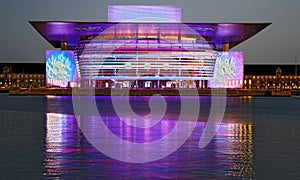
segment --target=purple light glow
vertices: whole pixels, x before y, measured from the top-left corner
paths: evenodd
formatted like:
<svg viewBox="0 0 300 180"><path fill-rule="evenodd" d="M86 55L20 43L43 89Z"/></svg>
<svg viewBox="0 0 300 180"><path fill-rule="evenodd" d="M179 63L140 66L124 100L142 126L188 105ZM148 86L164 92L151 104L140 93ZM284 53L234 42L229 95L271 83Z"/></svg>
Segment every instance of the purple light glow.
<svg viewBox="0 0 300 180"><path fill-rule="evenodd" d="M104 30L108 28L117 24L117 22L72 22L34 21L30 21L31 25L49 42L59 49L60 45L54 42L71 41L80 41L80 37L90 35L94 33L100 33ZM271 24L272 23L232 23L228 24L216 23L183 23L187 26L190 27L203 36L208 36L211 38L211 42L221 44L223 40L229 43L231 48L235 46L249 38L253 36L257 33ZM174 30L178 29L178 24L170 24L171 21L165 22L167 23L152 24L155 28L160 27L162 33L165 31L169 33ZM136 23L127 23L121 25L127 30L131 30L129 31L135 32L136 27ZM221 50L221 47L217 47L217 49ZM162 12L168 12L167 10ZM113 16L117 16L116 14Z"/></svg>
<svg viewBox="0 0 300 180"><path fill-rule="evenodd" d="M201 150L196 146L206 122L198 122L196 130L187 142L178 150L168 157L159 161L143 164L135 164L120 162L112 159L105 156L94 148L90 144L82 134L73 115L48 113L46 117L46 136L44 165L45 169L45 176L53 178L73 179L77 177L85 178L112 179L118 178L120 174L131 179L136 177L143 178L141 177L161 178L166 177L175 179L186 178L186 173L191 172L187 167L193 166L198 171L205 170L210 173L213 173L220 177L224 177L223 173L227 173L229 177L250 176L253 172L253 137L252 133L253 129L251 124L245 124L223 123L220 127L215 139L205 151ZM173 124L178 122L167 120L163 121L161 129L148 134L147 130L143 135L116 122L116 118L112 118L107 126L120 138L129 141L133 140L139 143L152 141L162 136L173 128ZM99 139L105 142L110 143L110 138ZM97 131L97 128L91 124L91 131ZM125 146L121 154L129 150ZM240 163L240 158L244 158L243 163ZM234 142L241 142L244 146L239 146L240 144ZM161 170L166 168L168 171ZM217 175L216 172L222 172ZM205 173L201 176L205 177ZM169 144L164 145L169 147ZM131 172L134 168L134 173Z"/></svg>

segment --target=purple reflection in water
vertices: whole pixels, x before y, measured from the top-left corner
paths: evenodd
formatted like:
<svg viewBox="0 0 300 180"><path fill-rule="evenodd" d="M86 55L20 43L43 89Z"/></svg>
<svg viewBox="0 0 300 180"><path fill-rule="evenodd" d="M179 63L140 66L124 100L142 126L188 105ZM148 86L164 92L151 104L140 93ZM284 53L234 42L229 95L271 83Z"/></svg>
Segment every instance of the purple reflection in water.
<svg viewBox="0 0 300 180"><path fill-rule="evenodd" d="M167 107L166 114L160 122L153 126L149 128L139 128L131 126L127 124L123 121L122 122L116 113L115 113L113 105L111 103L110 98L106 98L106 100L101 99L97 99L98 104L98 108L104 122L110 130L117 136L126 140L133 142L144 143L154 141L162 138L169 133L173 129L176 124L177 119L178 121L180 111L174 111L174 109L180 109L180 98L171 97L173 98L164 97L167 103ZM132 106L132 110L136 113L142 116L146 115L150 113L149 102L150 96L141 97L137 97L133 96L134 97L130 97L130 105ZM145 124L149 123L152 119L145 119L144 122ZM95 117L90 117L95 120L99 120L99 118ZM131 120L130 117L126 117L129 121ZM164 120L168 120L167 124Z"/></svg>
<svg viewBox="0 0 300 180"><path fill-rule="evenodd" d="M85 138L82 134L79 129L74 115L68 115L61 113L48 113L46 117L46 125L47 129L46 133L45 156L45 176L51 178L78 178L82 179L93 178L104 178L114 179L123 178L127 179L146 178L211 178L238 177L246 177L251 178L254 172L252 164L253 162L252 125L248 123L234 123L226 121L222 124L216 136L210 144L204 149L198 149L199 139L205 126L205 122L200 119L194 132L187 142L178 150L166 158L150 163L139 164L125 163L109 158L96 150ZM119 137L129 141L140 142L149 142L159 138L171 131L178 117L176 103L172 106L172 102L176 102L180 99L169 97L167 114L161 122L150 130L137 130L122 123L107 106L104 111L100 112L106 124L111 131ZM142 109L147 106L147 97L132 97L132 106L138 114L143 112L135 108L138 107ZM109 102L109 98L105 97L99 97L100 102ZM96 131L98 128L91 126L92 130ZM100 139L108 143L110 139Z"/></svg>

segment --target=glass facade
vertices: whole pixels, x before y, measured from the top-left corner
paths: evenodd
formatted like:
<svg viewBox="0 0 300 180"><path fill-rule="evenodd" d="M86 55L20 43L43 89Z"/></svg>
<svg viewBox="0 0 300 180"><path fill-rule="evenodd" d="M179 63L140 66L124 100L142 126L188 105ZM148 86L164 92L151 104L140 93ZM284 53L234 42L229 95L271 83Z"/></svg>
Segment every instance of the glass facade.
<svg viewBox="0 0 300 180"><path fill-rule="evenodd" d="M189 83L183 81L207 80L213 77L215 64L218 52L214 50L214 46L208 41L192 29L182 24L118 24L113 27L108 29L99 35L92 37L91 40L86 39L81 41L77 49L78 61L81 79L88 82L88 86L94 86L99 87L95 81L103 81L102 83L109 81L113 81L113 86L119 83L128 85L128 81L156 81L150 83L145 82L141 84L137 82L131 82L129 86L142 87L165 87L170 83L177 87L190 87Z"/></svg>

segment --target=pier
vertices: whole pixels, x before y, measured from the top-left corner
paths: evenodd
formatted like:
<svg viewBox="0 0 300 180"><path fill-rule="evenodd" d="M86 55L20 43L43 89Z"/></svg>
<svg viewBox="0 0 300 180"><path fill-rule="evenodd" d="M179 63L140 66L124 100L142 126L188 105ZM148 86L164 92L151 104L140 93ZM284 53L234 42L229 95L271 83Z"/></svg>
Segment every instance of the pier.
<svg viewBox="0 0 300 180"><path fill-rule="evenodd" d="M288 90L262 90L256 89L252 90L246 89L226 89L226 96L264 96L285 97L289 97L293 95L300 95L300 91L292 90L294 91ZM9 95L47 95L68 96L72 95L72 88L31 88L33 89L27 88L29 89L9 89ZM114 94L122 96L127 95L128 91L130 96L151 96L157 94L164 96L180 96L178 89L120 89L114 89ZM100 96L111 96L111 89L95 89L95 95ZM211 96L211 89L198 89L198 96ZM191 89L179 89L185 92L186 95L194 95L195 90ZM87 90L82 88L78 88L74 90L76 90L76 94L80 94L85 95Z"/></svg>

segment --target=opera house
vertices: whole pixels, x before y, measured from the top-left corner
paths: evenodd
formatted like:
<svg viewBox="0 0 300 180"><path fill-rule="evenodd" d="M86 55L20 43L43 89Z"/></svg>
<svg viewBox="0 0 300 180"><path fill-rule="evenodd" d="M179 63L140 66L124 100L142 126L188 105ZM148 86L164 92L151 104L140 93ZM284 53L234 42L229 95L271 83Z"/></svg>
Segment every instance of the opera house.
<svg viewBox="0 0 300 180"><path fill-rule="evenodd" d="M60 50L47 50L46 55L46 76L47 86L66 87L124 88L217 88L221 87L230 88L242 88L244 72L243 73L244 59L243 53L229 50L256 34L272 23L219 23L181 22L181 6L134 6L112 5L108 7L108 22L79 22L45 21L30 21L31 25L55 48L60 48Z"/></svg>

